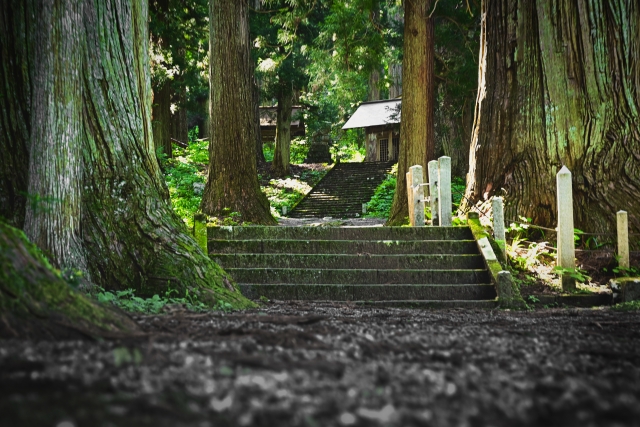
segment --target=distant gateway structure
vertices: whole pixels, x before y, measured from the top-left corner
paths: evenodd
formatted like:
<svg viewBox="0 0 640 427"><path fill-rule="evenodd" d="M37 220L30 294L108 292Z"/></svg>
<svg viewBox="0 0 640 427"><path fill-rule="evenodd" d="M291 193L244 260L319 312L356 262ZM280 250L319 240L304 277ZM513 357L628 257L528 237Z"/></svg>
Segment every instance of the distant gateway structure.
<svg viewBox="0 0 640 427"><path fill-rule="evenodd" d="M397 161L399 156L400 136L400 116L401 98L394 99L365 102L361 104L352 116L342 128L343 130L355 128L365 128L366 136L366 149L365 162L380 161Z"/></svg>

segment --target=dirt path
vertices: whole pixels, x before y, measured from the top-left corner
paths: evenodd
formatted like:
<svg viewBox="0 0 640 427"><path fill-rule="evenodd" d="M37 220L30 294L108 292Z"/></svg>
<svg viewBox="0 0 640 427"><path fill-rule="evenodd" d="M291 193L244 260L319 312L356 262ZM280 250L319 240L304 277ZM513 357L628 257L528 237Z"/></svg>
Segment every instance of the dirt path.
<svg viewBox="0 0 640 427"><path fill-rule="evenodd" d="M280 303L254 311L214 314L194 314L178 310L163 316L145 316L137 319L149 335L119 342L0 342L0 425L5 426L250 426L419 426L541 425L548 426L615 426L640 424L640 314L599 310L543 310L532 312L476 311L424 311L400 309L362 309L341 305Z"/></svg>

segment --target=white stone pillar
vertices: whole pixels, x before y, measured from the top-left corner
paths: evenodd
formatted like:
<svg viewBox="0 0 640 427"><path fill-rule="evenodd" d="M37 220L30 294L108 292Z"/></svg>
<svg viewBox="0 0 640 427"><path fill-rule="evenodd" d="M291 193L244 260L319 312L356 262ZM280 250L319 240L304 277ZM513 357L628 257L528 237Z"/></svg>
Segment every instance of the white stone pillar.
<svg viewBox="0 0 640 427"><path fill-rule="evenodd" d="M433 160L428 163L428 175L429 185L430 203L432 226L439 226L439 196L438 173L438 161Z"/></svg>
<svg viewBox="0 0 640 427"><path fill-rule="evenodd" d="M415 165L409 168L409 178L411 182L411 186L407 188L407 193L412 193L412 195L409 199L411 203L409 206L410 218L413 218L412 226L418 227L422 227L425 225L424 212L424 200L423 173L423 169L421 165Z"/></svg>
<svg viewBox="0 0 640 427"><path fill-rule="evenodd" d="M439 217L441 226L451 226L452 220L452 206L451 183L451 157L443 156L438 159L438 167L439 177L438 181L439 191Z"/></svg>
<svg viewBox="0 0 640 427"><path fill-rule="evenodd" d="M630 258L628 234L628 219L627 212L622 210L617 212L617 225L618 259L618 263L619 267L626 268L630 268Z"/></svg>
<svg viewBox="0 0 640 427"><path fill-rule="evenodd" d="M409 222L410 226L415 226L415 220L413 214L414 214L413 205L412 178L411 172L406 172L407 199L408 203L408 210Z"/></svg>
<svg viewBox="0 0 640 427"><path fill-rule="evenodd" d="M503 199L500 197L494 197L492 201L493 222L494 234L494 238L497 244L500 248L504 257L506 258L506 243L505 228L503 206Z"/></svg>
<svg viewBox="0 0 640 427"><path fill-rule="evenodd" d="M575 269L575 250L574 229L573 208L572 185L572 175L566 166L563 166L556 176L557 188L558 222L557 241L557 266L567 269ZM575 279L566 274L561 274L563 292L575 291Z"/></svg>

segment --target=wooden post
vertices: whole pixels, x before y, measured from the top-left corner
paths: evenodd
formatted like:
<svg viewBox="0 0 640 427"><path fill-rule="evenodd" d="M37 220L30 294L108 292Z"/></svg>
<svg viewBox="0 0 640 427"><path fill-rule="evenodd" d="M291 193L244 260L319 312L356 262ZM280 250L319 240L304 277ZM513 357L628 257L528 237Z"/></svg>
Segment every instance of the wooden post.
<svg viewBox="0 0 640 427"><path fill-rule="evenodd" d="M565 165L557 174L557 203L558 207L557 256L557 265L562 268L575 270L575 250L574 229L573 208L572 185L572 174ZM576 287L574 278L566 274L561 274L562 288L565 292L574 291Z"/></svg>
<svg viewBox="0 0 640 427"><path fill-rule="evenodd" d="M452 206L451 183L451 157L443 156L438 159L438 173L439 177L438 181L439 191L439 217L441 226L451 226L452 220Z"/></svg>
<svg viewBox="0 0 640 427"><path fill-rule="evenodd" d="M423 184L423 173L422 166L418 165L411 166L407 175L407 186L409 217L411 226L418 227L423 227L425 223L424 218L424 192L422 184Z"/></svg>
<svg viewBox="0 0 640 427"><path fill-rule="evenodd" d="M501 251L506 260L506 245L505 226L504 222L503 201L502 197L494 197L492 201L493 223L494 234L494 238Z"/></svg>
<svg viewBox="0 0 640 427"><path fill-rule="evenodd" d="M431 224L433 226L439 226L439 201L438 168L438 161L433 160L428 163L429 196L430 194Z"/></svg>
<svg viewBox="0 0 640 427"><path fill-rule="evenodd" d="M619 267L626 268L628 269L630 266L630 258L628 234L628 219L627 212L622 210L617 212L617 224L618 258L618 263Z"/></svg>

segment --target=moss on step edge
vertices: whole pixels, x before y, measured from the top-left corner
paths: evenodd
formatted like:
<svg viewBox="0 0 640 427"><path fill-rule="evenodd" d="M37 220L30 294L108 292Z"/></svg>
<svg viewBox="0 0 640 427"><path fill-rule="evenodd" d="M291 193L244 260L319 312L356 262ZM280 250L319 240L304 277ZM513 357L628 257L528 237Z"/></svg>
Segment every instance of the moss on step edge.
<svg viewBox="0 0 640 427"><path fill-rule="evenodd" d="M491 280L496 286L496 290L500 307L521 309L527 306L521 295L518 287L513 281L509 272L504 269L497 257L495 253L502 254L498 246L493 238L482 226L480 222L478 213L470 211L467 215L467 222L479 247L491 276ZM501 260L506 263L506 260Z"/></svg>

